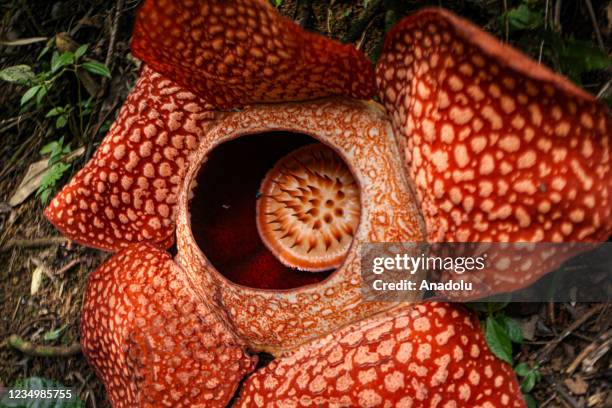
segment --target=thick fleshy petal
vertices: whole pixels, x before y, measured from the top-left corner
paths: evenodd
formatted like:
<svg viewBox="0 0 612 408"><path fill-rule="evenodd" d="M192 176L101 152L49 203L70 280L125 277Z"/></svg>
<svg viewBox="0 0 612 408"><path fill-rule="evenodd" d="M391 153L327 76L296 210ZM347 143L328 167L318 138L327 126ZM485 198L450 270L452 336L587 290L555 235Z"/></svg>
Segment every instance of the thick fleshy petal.
<svg viewBox="0 0 612 408"><path fill-rule="evenodd" d="M238 405L243 407L318 406L359 407L495 407L525 407L522 396L512 368L494 357L486 346L476 318L461 308L445 304L428 303L415 306L406 306L383 315L350 326L325 338L302 347L287 357L276 360L250 377L245 383Z"/></svg>
<svg viewBox="0 0 612 408"><path fill-rule="evenodd" d="M63 189L45 210L45 215L65 235L82 244L106 250L115 251L132 243L144 241L154 242L164 247L171 245L174 239L174 218L177 189L182 180L187 166L189 153L197 147L200 139L215 116L203 101L177 84L145 67L136 86L128 97L115 122L92 159Z"/></svg>
<svg viewBox="0 0 612 408"><path fill-rule="evenodd" d="M390 113L408 164L410 175L415 182L430 241L530 241L604 241L612 230L612 176L610 166L610 152L612 125L608 110L604 105L560 76L508 46L504 45L472 24L442 9L427 9L406 18L388 34L382 55L377 66L377 80L381 97Z"/></svg>
<svg viewBox="0 0 612 408"><path fill-rule="evenodd" d="M333 95L344 95L360 98L369 98L374 92L373 68L366 57L351 45L344 45L319 35L307 32L290 20L279 15L267 0L221 0L193 1L147 0L139 12L133 35L132 52L153 68L201 96L218 108L230 108L255 102L265 102L303 100Z"/></svg>
<svg viewBox="0 0 612 408"><path fill-rule="evenodd" d="M81 320L81 341L84 353L105 384L110 400L114 407L157 406L192 406L225 407L237 389L240 380L254 368L255 358L246 355L243 345L229 330L215 312L207 307L206 302L196 298L193 292L182 279L184 275L168 254L148 244L136 244L116 254L91 275L88 282Z"/></svg>

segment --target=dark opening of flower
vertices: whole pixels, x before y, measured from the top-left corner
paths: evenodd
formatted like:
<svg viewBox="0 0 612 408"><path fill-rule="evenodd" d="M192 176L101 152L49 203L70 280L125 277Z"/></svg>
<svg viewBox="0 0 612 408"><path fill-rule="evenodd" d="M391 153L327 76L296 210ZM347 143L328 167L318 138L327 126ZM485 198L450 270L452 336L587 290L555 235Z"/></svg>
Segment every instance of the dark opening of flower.
<svg viewBox="0 0 612 408"><path fill-rule="evenodd" d="M358 185L345 162L334 150L305 135L286 132L268 132L239 138L219 145L210 153L197 178L197 184L191 204L192 230L198 245L217 270L232 282L251 287L270 289L288 289L319 282L327 277L344 261L359 222L360 206Z"/></svg>

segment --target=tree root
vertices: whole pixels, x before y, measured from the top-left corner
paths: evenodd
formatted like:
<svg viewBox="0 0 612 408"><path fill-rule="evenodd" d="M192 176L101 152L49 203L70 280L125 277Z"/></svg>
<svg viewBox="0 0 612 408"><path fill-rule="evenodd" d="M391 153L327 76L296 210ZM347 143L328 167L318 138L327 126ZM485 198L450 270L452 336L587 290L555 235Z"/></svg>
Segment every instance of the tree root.
<svg viewBox="0 0 612 408"><path fill-rule="evenodd" d="M67 346L49 346L37 345L24 339L17 335L14 334L8 337L8 345L27 355L38 357L69 357L81 353L81 346L78 342Z"/></svg>

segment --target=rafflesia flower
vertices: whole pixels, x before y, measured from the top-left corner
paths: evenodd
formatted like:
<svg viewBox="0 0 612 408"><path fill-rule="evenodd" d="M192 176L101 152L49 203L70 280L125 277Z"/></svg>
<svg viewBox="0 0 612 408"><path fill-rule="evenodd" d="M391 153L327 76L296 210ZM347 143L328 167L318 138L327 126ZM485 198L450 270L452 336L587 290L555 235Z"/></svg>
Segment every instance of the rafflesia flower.
<svg viewBox="0 0 612 408"><path fill-rule="evenodd" d="M365 302L361 290L359 251L365 242L464 241L599 241L607 238L611 231L610 124L607 108L569 82L449 12L429 8L406 18L388 33L376 70L356 49L302 30L263 1L157 1L145 1L135 25L132 50L146 65L111 129L92 159L50 204L45 214L65 235L85 245L118 252L89 277L81 322L82 349L104 383L114 407L155 406L227 406L233 398L236 406L420 406L461 407L525 406L511 368L493 356L485 344L477 319L461 307L443 303L404 304ZM265 351L276 358L266 367L257 367L257 354ZM384 107L368 100L377 90ZM163 250L177 242L174 258Z"/></svg>

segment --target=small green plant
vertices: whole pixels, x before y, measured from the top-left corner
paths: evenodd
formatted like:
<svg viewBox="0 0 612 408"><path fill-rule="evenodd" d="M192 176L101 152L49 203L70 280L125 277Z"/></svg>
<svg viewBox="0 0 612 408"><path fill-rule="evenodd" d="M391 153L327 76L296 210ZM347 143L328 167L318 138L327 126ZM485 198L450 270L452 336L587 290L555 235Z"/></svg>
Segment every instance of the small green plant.
<svg viewBox="0 0 612 408"><path fill-rule="evenodd" d="M84 72L110 78L110 71L103 63L85 57L89 46L85 44L80 46L73 52L69 51L61 52L56 50L52 52L50 60L41 62L42 71L36 74L29 65L20 65L8 67L0 71L0 79L6 81L27 86L27 90L21 95L20 103L22 110L41 109L49 107L46 117L56 117L56 128L61 129L74 119L74 124L71 128L73 135L80 139L86 130L83 128L84 118L91 113L92 98L86 99L82 95ZM65 93L60 87L64 84L60 81L72 74L76 80L76 100L71 100L66 103L59 103ZM39 55L39 59L49 54L53 44L52 39Z"/></svg>
<svg viewBox="0 0 612 408"><path fill-rule="evenodd" d="M29 86L21 98L20 103L22 107L26 107L30 104L34 104L38 108L42 108L45 98L54 87L58 83L59 79L70 73L74 74L79 82L81 81L78 72L82 69L93 74L108 77L110 77L110 72L105 65L97 61L84 58L88 48L87 43L77 48L74 52L66 51L61 53L53 50L49 64L42 64L48 68L37 74L35 74L30 66L25 65L11 66L0 71L0 79L11 82ZM41 54L39 58L47 54L49 48L49 44ZM51 106L55 105L54 100L50 97L47 101ZM82 102L80 97L78 103Z"/></svg>
<svg viewBox="0 0 612 408"><path fill-rule="evenodd" d="M32 110L46 112L45 117L54 121L55 129L64 133L60 138L46 145L40 150L40 154L49 156L49 165L42 179L36 194L45 203L71 165L65 162L65 157L71 152L70 143L65 143L65 140L75 140L82 144L86 142L85 137L90 125L90 117L93 109L94 97L84 81L88 78L91 82L90 74L110 78L110 71L103 63L87 57L88 45L84 44L71 51L56 51L53 38L45 46L38 57L38 74L28 65L16 65L0 70L0 80L18 84L27 87L19 100L22 112ZM90 97L84 97L84 90L88 90ZM66 89L75 90L66 92Z"/></svg>
<svg viewBox="0 0 612 408"><path fill-rule="evenodd" d="M510 30L534 30L543 27L544 23L544 19L541 12L537 10L533 10L528 3L524 2L517 7L510 10L502 17L508 21L508 26Z"/></svg>
<svg viewBox="0 0 612 408"><path fill-rule="evenodd" d="M512 343L521 344L523 341L523 335L519 324L513 319L507 316L502 312L488 315L485 321L485 337L490 349L496 356L502 360L512 364Z"/></svg>
<svg viewBox="0 0 612 408"><path fill-rule="evenodd" d="M511 40L523 50L567 76L578 85L582 85L583 75L592 71L609 69L612 65L612 60L606 53L589 41L580 40L569 36L564 36L557 30L545 21L546 11L541 9L543 3L531 0L524 0L517 6L510 9L500 17L499 22L503 37L508 38L512 34Z"/></svg>
<svg viewBox="0 0 612 408"><path fill-rule="evenodd" d="M535 408L536 404L534 398L529 394L537 383L541 380L541 375L537 364L530 368L527 363L521 363L514 365L513 350L513 344L522 344L524 340L522 330L520 324L514 319L506 315L505 308L509 302L476 302L469 305L473 309L486 314L484 322L484 333L487 344L493 354L500 359L514 366L514 371L521 379L521 389L524 395L525 401L529 408Z"/></svg>
<svg viewBox="0 0 612 408"><path fill-rule="evenodd" d="M70 169L71 165L60 161L71 152L70 144L64 145L64 139L62 136L61 138L46 145L40 150L40 155L49 155L48 167L42 178L41 182L35 196L40 197L42 202L46 204L51 194L55 189L58 182L69 169Z"/></svg>
<svg viewBox="0 0 612 408"><path fill-rule="evenodd" d="M540 366L536 363L532 368L527 363L523 362L515 365L515 371L518 376L522 377L521 385L521 389L524 393L528 393L533 390L535 384L541 380L541 374L539 370Z"/></svg>
<svg viewBox="0 0 612 408"><path fill-rule="evenodd" d="M58 339L64 330L67 326L65 325L53 330L51 330L45 333L42 338L45 341L53 341Z"/></svg>

